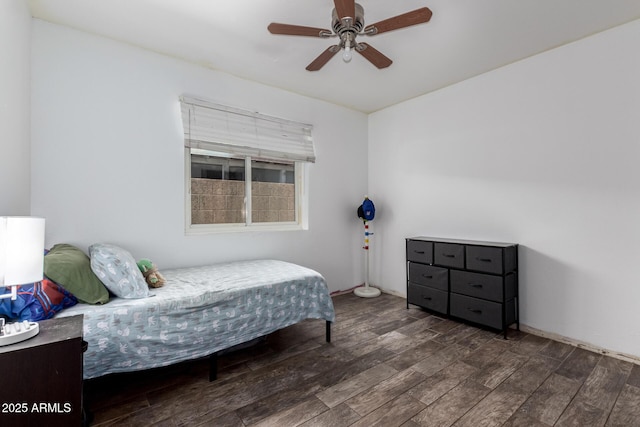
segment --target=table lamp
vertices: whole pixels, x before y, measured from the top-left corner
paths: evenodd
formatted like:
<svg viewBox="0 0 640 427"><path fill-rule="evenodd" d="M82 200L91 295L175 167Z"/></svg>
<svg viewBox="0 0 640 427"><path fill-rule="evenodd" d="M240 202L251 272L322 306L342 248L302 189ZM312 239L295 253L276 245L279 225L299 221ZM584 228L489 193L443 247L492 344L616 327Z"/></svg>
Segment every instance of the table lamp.
<svg viewBox="0 0 640 427"><path fill-rule="evenodd" d="M0 299L9 298L16 300L19 285L37 282L43 280L44 248L44 236L45 222L44 218L28 217L0 217L0 287L11 287L11 293L0 294ZM39 330L37 323L28 321L4 324L4 319L0 319L0 345L7 345L22 341L36 335Z"/></svg>

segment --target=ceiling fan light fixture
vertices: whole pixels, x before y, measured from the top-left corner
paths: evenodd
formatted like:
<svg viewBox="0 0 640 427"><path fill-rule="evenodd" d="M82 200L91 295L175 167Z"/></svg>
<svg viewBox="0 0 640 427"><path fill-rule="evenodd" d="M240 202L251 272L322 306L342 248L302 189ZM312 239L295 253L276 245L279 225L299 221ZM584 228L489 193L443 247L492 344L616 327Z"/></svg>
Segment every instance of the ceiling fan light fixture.
<svg viewBox="0 0 640 427"><path fill-rule="evenodd" d="M343 61L348 63L349 62L351 61L352 57L352 52L350 48L349 47L345 47L345 49L343 53Z"/></svg>
<svg viewBox="0 0 640 427"><path fill-rule="evenodd" d="M343 54L343 61L347 63L351 61L352 57L351 41L349 37L347 37L345 43Z"/></svg>

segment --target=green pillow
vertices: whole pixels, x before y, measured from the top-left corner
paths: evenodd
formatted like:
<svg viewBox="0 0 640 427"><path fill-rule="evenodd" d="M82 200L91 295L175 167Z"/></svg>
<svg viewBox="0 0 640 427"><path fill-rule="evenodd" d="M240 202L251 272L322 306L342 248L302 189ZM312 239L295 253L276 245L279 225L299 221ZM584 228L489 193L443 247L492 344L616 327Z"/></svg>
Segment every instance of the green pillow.
<svg viewBox="0 0 640 427"><path fill-rule="evenodd" d="M89 257L79 249L69 244L55 244L44 258L44 274L51 280L57 283L75 296L82 302L90 304L103 304L109 302L109 292L103 284L91 269Z"/></svg>

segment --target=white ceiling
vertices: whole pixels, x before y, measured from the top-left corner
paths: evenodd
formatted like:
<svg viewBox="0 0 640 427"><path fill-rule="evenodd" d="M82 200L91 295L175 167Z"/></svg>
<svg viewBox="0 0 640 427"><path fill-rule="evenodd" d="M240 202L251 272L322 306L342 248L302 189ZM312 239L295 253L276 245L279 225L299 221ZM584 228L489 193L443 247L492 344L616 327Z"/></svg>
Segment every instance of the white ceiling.
<svg viewBox="0 0 640 427"><path fill-rule="evenodd" d="M379 70L357 53L350 63L344 63L338 54L318 72L305 71L305 67L325 49L335 43L335 39L273 35L266 30L270 21L330 29L333 0L28 0L32 15L37 18L101 35L245 78L368 113L435 90L544 51L640 18L640 0L357 0L365 9L365 25L425 6L433 11L431 22L369 37L360 35L357 41L365 41L395 61L389 68Z"/></svg>

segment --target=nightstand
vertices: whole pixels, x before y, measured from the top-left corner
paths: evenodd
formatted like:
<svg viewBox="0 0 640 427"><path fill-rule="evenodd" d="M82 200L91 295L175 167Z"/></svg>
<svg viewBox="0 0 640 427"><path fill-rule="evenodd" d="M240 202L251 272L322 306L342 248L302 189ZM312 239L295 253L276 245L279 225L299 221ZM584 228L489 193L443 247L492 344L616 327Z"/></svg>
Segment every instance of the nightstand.
<svg viewBox="0 0 640 427"><path fill-rule="evenodd" d="M0 348L0 425L15 426L81 426L83 422L82 393L83 375L83 316L76 316L50 319L39 322L39 334L25 341Z"/></svg>

